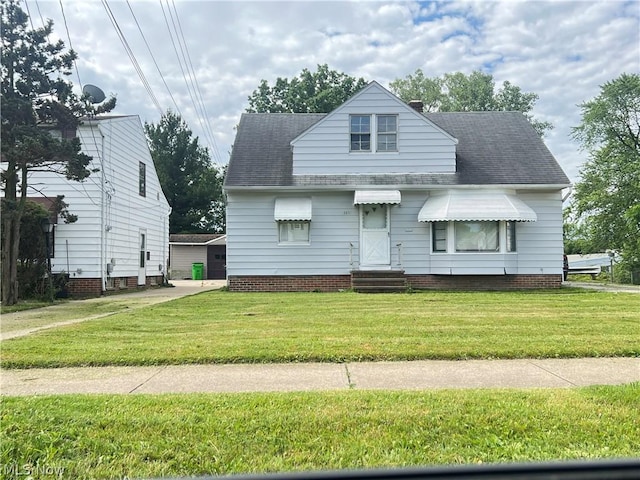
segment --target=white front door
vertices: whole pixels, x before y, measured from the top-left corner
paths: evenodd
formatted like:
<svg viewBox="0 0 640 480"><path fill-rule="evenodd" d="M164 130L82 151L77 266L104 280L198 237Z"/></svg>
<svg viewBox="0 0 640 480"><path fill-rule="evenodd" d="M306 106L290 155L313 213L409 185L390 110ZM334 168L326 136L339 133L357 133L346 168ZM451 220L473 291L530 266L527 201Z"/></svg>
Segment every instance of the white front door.
<svg viewBox="0 0 640 480"><path fill-rule="evenodd" d="M138 281L138 285L146 285L146 245L147 241L146 236L146 231L141 229L139 236L139 264Z"/></svg>
<svg viewBox="0 0 640 480"><path fill-rule="evenodd" d="M361 218L360 224L361 229L360 268L390 268L390 240L389 217L389 209L387 204L365 204L360 206Z"/></svg>

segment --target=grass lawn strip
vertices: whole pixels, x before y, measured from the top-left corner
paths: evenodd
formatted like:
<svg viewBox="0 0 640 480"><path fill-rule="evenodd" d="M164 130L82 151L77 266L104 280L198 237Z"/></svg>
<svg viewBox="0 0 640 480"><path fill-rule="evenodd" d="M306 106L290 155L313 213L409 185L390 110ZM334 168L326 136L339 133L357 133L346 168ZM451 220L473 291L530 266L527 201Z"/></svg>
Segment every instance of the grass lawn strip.
<svg viewBox="0 0 640 480"><path fill-rule="evenodd" d="M5 469L28 464L33 471L64 471L63 478L135 478L302 470L391 467L488 462L512 462L631 457L640 456L640 384L620 386L535 390L450 390L422 392L349 391L345 392L191 395L3 397L1 462Z"/></svg>
<svg viewBox="0 0 640 480"><path fill-rule="evenodd" d="M376 361L380 360L530 358L629 356L640 356L640 295L563 289L544 292L423 292L415 294L381 295L294 293L271 293L239 294L215 291L86 322L57 328L2 342L2 368L80 366L240 363Z"/></svg>

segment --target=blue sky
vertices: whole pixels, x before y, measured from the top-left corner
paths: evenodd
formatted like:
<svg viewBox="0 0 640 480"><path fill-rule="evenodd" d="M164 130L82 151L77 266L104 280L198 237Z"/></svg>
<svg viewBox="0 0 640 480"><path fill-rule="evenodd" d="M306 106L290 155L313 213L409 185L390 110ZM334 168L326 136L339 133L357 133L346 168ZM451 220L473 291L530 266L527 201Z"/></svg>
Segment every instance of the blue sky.
<svg viewBox="0 0 640 480"><path fill-rule="evenodd" d="M571 128L580 124L579 104L598 95L600 85L624 73L640 72L640 3L636 1L449 1L435 2L353 1L345 2L311 1L280 2L258 1L150 0L140 1L108 0L108 4L162 110L178 108L194 133L214 151L214 160L226 164L240 114L248 105L247 98L263 78L272 83L279 77L294 77L304 68L315 70L316 65L327 63L331 68L388 86L389 82L415 72L419 67L429 77L460 71L468 74L477 69L492 74L498 86L506 80L540 96L533 113L538 119L552 122L555 127L544 140L574 183L587 156L570 137ZM100 0L62 1L73 48L79 53L78 68L81 82L95 84L118 97L117 114L139 114L143 122L158 122L160 113L138 76ZM176 10L203 104L191 101L191 94L173 47L165 15ZM28 5L35 27L41 24L40 16L54 19L54 34L69 44L59 0L22 0L23 8ZM75 73L70 80L80 83ZM142 35L151 49L151 57Z"/></svg>

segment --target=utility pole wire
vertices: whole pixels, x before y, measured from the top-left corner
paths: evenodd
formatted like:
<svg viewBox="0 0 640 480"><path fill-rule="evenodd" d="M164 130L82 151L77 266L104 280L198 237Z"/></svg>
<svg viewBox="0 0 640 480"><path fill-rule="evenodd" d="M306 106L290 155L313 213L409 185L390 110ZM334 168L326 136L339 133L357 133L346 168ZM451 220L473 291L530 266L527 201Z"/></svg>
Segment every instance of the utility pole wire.
<svg viewBox="0 0 640 480"><path fill-rule="evenodd" d="M126 0L126 2L139 31L143 39L148 51L159 74L175 107L178 114L182 117L182 114L174 97L156 60L154 55L138 21L134 13L131 5L129 1L130 0Z"/></svg>
<svg viewBox="0 0 640 480"><path fill-rule="evenodd" d="M161 116L164 112L142 70L135 56L126 39L126 38L112 12L107 0L101 0L104 7L121 41L135 69L152 101L160 113Z"/></svg>
<svg viewBox="0 0 640 480"><path fill-rule="evenodd" d="M189 70L188 65L184 51L185 47L180 42L179 34L169 2L167 1L167 8L171 23L167 17L167 13L161 0L160 3L170 37L178 62L180 68L185 81L190 98L195 110L196 115L206 139L208 143L212 146L211 153L214 157L215 163L220 164L219 159L216 155L217 151L212 149L215 141L207 137L208 132L203 123L202 119L203 115L199 110L198 105L195 99L197 95L192 78L192 74ZM180 53L176 44L176 40L180 48ZM184 72L186 68L188 72ZM171 26L173 24L173 31ZM175 32L175 41L174 39Z"/></svg>
<svg viewBox="0 0 640 480"><path fill-rule="evenodd" d="M198 101L199 101L205 124L207 128L206 132L209 134L212 144L214 157L218 163L220 159L220 156L213 132L211 127L200 87L191 58L184 36L180 21L174 0L172 0L173 7L175 12L175 16L177 21L180 35L181 35L186 53L186 59L188 60L190 68L193 73L193 79L196 88Z"/></svg>

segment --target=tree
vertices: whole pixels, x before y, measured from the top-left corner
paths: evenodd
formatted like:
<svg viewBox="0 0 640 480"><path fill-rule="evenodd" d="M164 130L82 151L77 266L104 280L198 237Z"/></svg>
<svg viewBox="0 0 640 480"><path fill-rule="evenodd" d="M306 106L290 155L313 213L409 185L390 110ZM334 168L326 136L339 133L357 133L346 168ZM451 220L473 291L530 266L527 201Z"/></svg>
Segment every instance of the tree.
<svg viewBox="0 0 640 480"><path fill-rule="evenodd" d="M25 210L27 196L30 188L28 184L29 173L35 171L46 171L64 175L69 179L81 181L91 173L87 167L91 158L80 152L80 141L72 135L67 135L75 138L54 138L45 127L50 127L66 133L74 132L82 116L111 110L115 105L114 97L98 108L93 108L87 97L78 98L73 92L71 83L62 78L69 75L76 55L72 50L66 52L62 40L52 44L48 39L52 32L53 23L50 19L43 28L27 29L28 17L15 0L8 0L0 5L2 39L1 130L2 187L4 191L4 198L2 202L2 225L3 233L2 256L2 303L8 305L16 303L19 296L17 273L17 261L19 252L21 220Z"/></svg>
<svg viewBox="0 0 640 480"><path fill-rule="evenodd" d="M270 87L267 81L263 79L259 87L248 97L249 105L246 112L255 113L327 113L338 107L354 94L363 88L368 83L362 78L358 79L330 69L327 64L317 66L317 71L314 73L305 68L298 77L291 79L277 77L274 87Z"/></svg>
<svg viewBox="0 0 640 480"><path fill-rule="evenodd" d="M224 172L212 165L208 149L199 145L198 137L192 138L192 132L180 116L168 111L157 124L144 123L150 149L162 188L172 209L169 220L170 233L190 233L213 232L222 233L225 229L225 213L222 187Z"/></svg>
<svg viewBox="0 0 640 480"><path fill-rule="evenodd" d="M468 75L458 72L432 78L426 77L419 68L413 75L409 75L403 79L396 79L390 83L390 89L404 101L419 100L423 102L425 110L429 112L484 111L520 111L527 117L540 136L553 127L550 123L537 120L530 113L539 97L534 93L525 93L517 86L505 81L500 89L495 90L495 83L492 75L476 71Z"/></svg>
<svg viewBox="0 0 640 480"><path fill-rule="evenodd" d="M623 261L634 271L640 267L640 74L625 74L602 85L599 96L580 105L582 116L581 124L573 129L573 136L589 154L589 158L581 170L581 177L574 187L573 201L570 208L576 222L583 222L592 247L598 251L609 249L621 250Z"/></svg>

